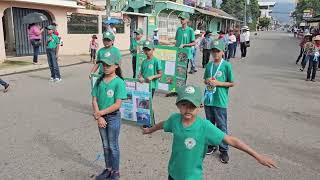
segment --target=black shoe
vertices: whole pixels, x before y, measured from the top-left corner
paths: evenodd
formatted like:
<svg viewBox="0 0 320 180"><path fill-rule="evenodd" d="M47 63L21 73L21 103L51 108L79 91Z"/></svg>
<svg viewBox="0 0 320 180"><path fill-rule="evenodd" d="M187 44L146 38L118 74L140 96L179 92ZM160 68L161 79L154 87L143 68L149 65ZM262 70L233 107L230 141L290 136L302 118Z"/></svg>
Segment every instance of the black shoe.
<svg viewBox="0 0 320 180"><path fill-rule="evenodd" d="M9 88L9 84L8 83L5 87L4 91L5 93L8 92Z"/></svg>
<svg viewBox="0 0 320 180"><path fill-rule="evenodd" d="M298 61L296 61L296 66L298 63Z"/></svg>
<svg viewBox="0 0 320 180"><path fill-rule="evenodd" d="M217 147L215 146L209 146L207 151L206 155L210 155L214 153L217 149Z"/></svg>
<svg viewBox="0 0 320 180"><path fill-rule="evenodd" d="M302 68L300 68L300 71L303 72L305 70Z"/></svg>
<svg viewBox="0 0 320 180"><path fill-rule="evenodd" d="M190 73L188 74L193 74L193 70L192 70L188 72Z"/></svg>
<svg viewBox="0 0 320 180"><path fill-rule="evenodd" d="M101 174L96 177L96 180L104 180L110 177L111 175L111 171L107 169L105 169Z"/></svg>
<svg viewBox="0 0 320 180"><path fill-rule="evenodd" d="M227 162L228 164L229 158L228 153L226 152L221 152L220 156L219 157L221 162L226 164Z"/></svg>

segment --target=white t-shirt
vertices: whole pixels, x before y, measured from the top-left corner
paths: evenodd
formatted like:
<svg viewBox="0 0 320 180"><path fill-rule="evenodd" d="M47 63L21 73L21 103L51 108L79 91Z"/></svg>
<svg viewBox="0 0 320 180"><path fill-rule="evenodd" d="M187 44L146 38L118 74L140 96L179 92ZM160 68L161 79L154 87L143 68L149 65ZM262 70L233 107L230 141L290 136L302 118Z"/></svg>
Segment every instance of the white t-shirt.
<svg viewBox="0 0 320 180"><path fill-rule="evenodd" d="M240 35L240 42L243 42L250 41L250 32L248 31L244 32Z"/></svg>
<svg viewBox="0 0 320 180"><path fill-rule="evenodd" d="M229 44L232 44L236 42L236 36L234 35L229 35Z"/></svg>

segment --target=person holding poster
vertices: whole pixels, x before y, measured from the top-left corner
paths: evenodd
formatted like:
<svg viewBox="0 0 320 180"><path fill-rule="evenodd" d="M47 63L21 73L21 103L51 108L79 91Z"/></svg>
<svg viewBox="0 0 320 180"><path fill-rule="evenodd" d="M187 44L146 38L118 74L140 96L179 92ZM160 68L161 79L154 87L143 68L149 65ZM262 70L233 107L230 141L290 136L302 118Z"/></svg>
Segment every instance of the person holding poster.
<svg viewBox="0 0 320 180"><path fill-rule="evenodd" d="M120 59L117 53L110 52L97 61L102 64L103 68L103 73L97 81L94 86L91 93L92 97L93 115L96 120L98 125L103 147L104 153L105 164L106 168L96 179L110 179L115 180L120 178L119 169L120 157L119 142L119 138L121 122L120 108L123 100L127 99L126 84L122 78L120 66Z"/></svg>
<svg viewBox="0 0 320 180"><path fill-rule="evenodd" d="M206 87L205 91L204 104L206 118L211 121L211 123L215 125L222 131L228 135L227 124L227 116L228 98L228 94L229 88L234 86L234 77L232 68L231 64L227 61L223 59L224 52L225 48L225 43L221 40L214 40L211 47L213 60L207 64L204 75L204 80ZM228 163L229 159L228 152L228 143L221 143L219 148L220 154L220 161L223 163ZM214 146L209 146L208 148L207 155L212 154L217 148Z"/></svg>
<svg viewBox="0 0 320 180"><path fill-rule="evenodd" d="M152 94L152 98L154 95L155 90L158 88L158 79L160 79L162 75L162 72L161 63L157 58L153 56L154 48L154 44L150 41L145 41L143 45L143 50L145 54L147 57L142 63L139 75L139 80L141 83L146 82L151 84Z"/></svg>
<svg viewBox="0 0 320 180"><path fill-rule="evenodd" d="M191 62L191 69L189 73L192 74L196 72L197 72L195 62L193 57L192 48L193 47L194 47L196 43L195 40L195 35L194 30L190 27L188 25L188 21L189 23L190 16L188 13L182 12L178 17L180 20L182 27L179 27L176 32L175 41L176 39L175 46L178 47L187 49L188 53L187 54L188 62Z"/></svg>
<svg viewBox="0 0 320 180"><path fill-rule="evenodd" d="M119 49L113 46L115 38L114 34L107 31L103 33L103 41L104 47L100 48L98 52L97 53L97 61L100 61L106 57L112 55L110 54L114 54L119 60L119 64L122 59L122 57ZM96 63L91 70L90 73L89 77L91 78L91 74L95 73L99 68L99 70L98 74L100 74L100 75L104 73L103 66L101 63Z"/></svg>
<svg viewBox="0 0 320 180"><path fill-rule="evenodd" d="M141 53L142 51L142 49L141 48L144 42L144 40L142 38L144 33L142 28L138 28L135 32L134 30L135 38L131 39L130 43L130 47L129 49L131 53L132 57L132 62L133 78L136 78L136 67L137 57L137 53Z"/></svg>
<svg viewBox="0 0 320 180"><path fill-rule="evenodd" d="M169 163L168 170L168 180L201 180L203 176L203 162L208 144L213 145L218 145L223 142L232 146L248 154L256 159L261 164L270 168L277 168L276 164L273 160L258 153L253 149L237 138L226 134L207 120L204 119L197 114L200 112L200 107L202 100L202 93L199 87L191 86L188 85L181 88L178 92L178 96L176 101L176 105L180 112L172 114L166 121L163 121L150 128L143 128L143 134L150 134L158 130L164 129L165 132L169 132L173 134L172 152Z"/></svg>

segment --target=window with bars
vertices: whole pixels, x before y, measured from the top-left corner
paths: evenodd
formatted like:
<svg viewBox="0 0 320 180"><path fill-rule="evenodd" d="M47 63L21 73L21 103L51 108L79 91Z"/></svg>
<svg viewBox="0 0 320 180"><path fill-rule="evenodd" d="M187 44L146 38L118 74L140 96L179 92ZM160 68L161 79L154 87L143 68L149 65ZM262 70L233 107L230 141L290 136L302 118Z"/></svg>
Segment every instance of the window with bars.
<svg viewBox="0 0 320 180"><path fill-rule="evenodd" d="M72 14L67 15L67 26L68 34L97 34L99 30L98 29L98 15L93 15L76 13L72 13Z"/></svg>

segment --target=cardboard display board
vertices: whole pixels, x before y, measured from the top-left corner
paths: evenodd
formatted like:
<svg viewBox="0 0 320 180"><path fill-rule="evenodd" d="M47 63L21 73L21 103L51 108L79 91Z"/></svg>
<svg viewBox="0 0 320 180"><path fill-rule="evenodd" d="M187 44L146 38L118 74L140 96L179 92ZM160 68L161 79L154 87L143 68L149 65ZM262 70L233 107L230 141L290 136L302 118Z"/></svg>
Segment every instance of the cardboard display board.
<svg viewBox="0 0 320 180"><path fill-rule="evenodd" d="M159 84L158 89L170 92L176 92L176 89L185 85L186 84L187 76L187 64L188 66L187 52L185 49L181 48L166 46L156 46L154 53L154 56L161 61L161 64L163 73L162 77L159 81ZM141 67L142 62L146 59L145 55L141 53L137 53L136 73L138 77Z"/></svg>
<svg viewBox="0 0 320 180"><path fill-rule="evenodd" d="M122 101L122 105L120 109L121 114L121 118L124 120L135 122L139 125L152 126L154 125L154 118L152 108L152 100L151 87L149 83L141 83L139 82L135 79L129 79L125 79L127 95L127 99Z"/></svg>

